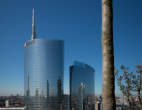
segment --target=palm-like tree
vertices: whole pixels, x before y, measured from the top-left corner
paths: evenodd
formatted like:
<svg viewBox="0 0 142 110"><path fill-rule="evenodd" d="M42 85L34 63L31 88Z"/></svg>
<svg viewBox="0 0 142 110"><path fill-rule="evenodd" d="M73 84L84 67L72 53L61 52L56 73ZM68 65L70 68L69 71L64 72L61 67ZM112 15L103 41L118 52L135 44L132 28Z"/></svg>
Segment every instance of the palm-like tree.
<svg viewBox="0 0 142 110"><path fill-rule="evenodd" d="M115 107L115 85L114 68L114 58L113 41L113 11L112 0L102 0L102 50L103 62L102 66L103 70L103 85L102 83L103 87L102 95L103 101L103 110L113 110L117 109Z"/></svg>

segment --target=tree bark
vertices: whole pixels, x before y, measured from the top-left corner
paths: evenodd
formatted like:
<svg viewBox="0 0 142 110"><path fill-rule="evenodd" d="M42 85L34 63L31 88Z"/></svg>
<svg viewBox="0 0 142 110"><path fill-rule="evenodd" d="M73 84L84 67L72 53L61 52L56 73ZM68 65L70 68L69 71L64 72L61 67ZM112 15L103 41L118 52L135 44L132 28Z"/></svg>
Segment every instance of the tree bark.
<svg viewBox="0 0 142 110"><path fill-rule="evenodd" d="M115 85L114 68L114 54L113 50L114 52L113 45L113 15L112 0L102 0L102 52L103 60L102 64L103 78L103 85L102 83L103 87L102 91L103 101L103 110L114 110L116 109L115 102Z"/></svg>
<svg viewBox="0 0 142 110"><path fill-rule="evenodd" d="M131 105L130 96L127 97L128 106L128 110L131 110L132 109Z"/></svg>
<svg viewBox="0 0 142 110"><path fill-rule="evenodd" d="M142 110L142 105L141 94L141 90L138 90L138 98L140 109Z"/></svg>

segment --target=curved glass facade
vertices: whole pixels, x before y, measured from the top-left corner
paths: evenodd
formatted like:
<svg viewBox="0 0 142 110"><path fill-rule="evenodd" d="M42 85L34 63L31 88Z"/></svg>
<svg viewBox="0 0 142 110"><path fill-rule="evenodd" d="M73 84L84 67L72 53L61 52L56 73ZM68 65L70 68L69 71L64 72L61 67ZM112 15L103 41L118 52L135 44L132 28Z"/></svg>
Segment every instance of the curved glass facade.
<svg viewBox="0 0 142 110"><path fill-rule="evenodd" d="M35 40L31 40L25 43L24 48L24 63L25 83L24 91L25 95L25 102L26 110L59 110L62 108L62 104L63 84L63 65L64 53L63 51L64 45L63 41L59 40L38 39L33 39Z"/></svg>
<svg viewBox="0 0 142 110"><path fill-rule="evenodd" d="M70 67L70 96L71 96L70 100L70 104L71 110L93 110L94 106L94 98L95 94L94 89L94 78L95 80L94 73L94 69L88 65L83 63L78 62L74 62L74 65Z"/></svg>

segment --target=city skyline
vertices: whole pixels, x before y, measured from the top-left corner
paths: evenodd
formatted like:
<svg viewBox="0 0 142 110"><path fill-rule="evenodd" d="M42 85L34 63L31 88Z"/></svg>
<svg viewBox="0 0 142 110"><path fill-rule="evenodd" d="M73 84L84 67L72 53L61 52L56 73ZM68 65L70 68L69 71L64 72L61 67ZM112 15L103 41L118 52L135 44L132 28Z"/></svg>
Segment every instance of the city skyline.
<svg viewBox="0 0 142 110"><path fill-rule="evenodd" d="M31 11L33 7L35 8L36 18L36 22L37 26L36 29L38 38L60 39L65 41L65 53L64 72L65 76L64 81L65 93L69 93L69 66L72 65L74 60L77 60L88 64L92 66L96 71L96 93L100 94L101 92L102 72L101 68L102 64L101 56L101 1L97 0L95 1L91 0L87 1L74 1L76 0L69 1L61 0L60 2L56 0L51 1L51 0L42 2L38 1L34 2L32 1L21 1L15 0L11 1L5 0L1 0L0 3L1 10L0 11L0 15L1 19L0 24L0 34L1 38L0 45L1 56L0 61L0 66L2 67L0 71L0 85L1 95L6 94L11 94L19 92L24 92L24 44L31 36ZM136 65L141 63L142 59L142 52L139 51L139 47L141 47L141 40L142 42L141 33L141 29L142 23L141 21L142 15L140 14L142 1L138 0L137 2L130 1L128 5L126 1L120 1L114 0L114 38L115 60L115 65L117 69L122 64L132 67Z"/></svg>

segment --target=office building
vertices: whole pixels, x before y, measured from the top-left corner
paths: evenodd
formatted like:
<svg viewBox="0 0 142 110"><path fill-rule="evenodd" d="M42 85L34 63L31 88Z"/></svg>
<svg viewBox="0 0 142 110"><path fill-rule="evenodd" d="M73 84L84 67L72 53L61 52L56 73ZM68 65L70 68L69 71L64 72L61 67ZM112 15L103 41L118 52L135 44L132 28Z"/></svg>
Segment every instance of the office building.
<svg viewBox="0 0 142 110"><path fill-rule="evenodd" d="M26 110L60 110L62 109L62 105L63 85L63 68L64 50L63 52L64 42L61 40L57 40L41 39L37 38L35 30L34 11L33 9L32 26L32 35L31 40L27 41L24 46L24 65L25 85L24 89L25 97L25 102Z"/></svg>
<svg viewBox="0 0 142 110"><path fill-rule="evenodd" d="M94 90L94 80L95 78L94 73L94 69L90 66L86 64L78 62L74 62L74 66L73 64L70 68L70 110L92 110L92 104L93 106L95 102L93 101L95 93Z"/></svg>

